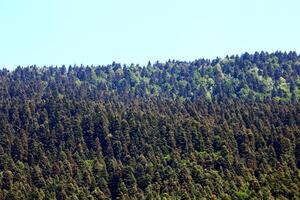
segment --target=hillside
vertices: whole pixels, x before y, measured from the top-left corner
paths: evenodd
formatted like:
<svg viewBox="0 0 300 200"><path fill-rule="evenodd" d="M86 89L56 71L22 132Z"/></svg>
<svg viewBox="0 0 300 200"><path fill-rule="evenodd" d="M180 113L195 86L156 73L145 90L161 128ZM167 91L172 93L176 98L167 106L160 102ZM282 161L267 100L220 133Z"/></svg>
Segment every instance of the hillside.
<svg viewBox="0 0 300 200"><path fill-rule="evenodd" d="M0 199L175 199L300 199L300 56L293 52L286 53L280 52L270 53L263 52L252 54L246 53L240 56L229 56L212 60L201 59L190 62L174 61L150 63L146 66L132 65L128 66L115 63L105 66L18 67L12 71L4 69L0 70Z"/></svg>

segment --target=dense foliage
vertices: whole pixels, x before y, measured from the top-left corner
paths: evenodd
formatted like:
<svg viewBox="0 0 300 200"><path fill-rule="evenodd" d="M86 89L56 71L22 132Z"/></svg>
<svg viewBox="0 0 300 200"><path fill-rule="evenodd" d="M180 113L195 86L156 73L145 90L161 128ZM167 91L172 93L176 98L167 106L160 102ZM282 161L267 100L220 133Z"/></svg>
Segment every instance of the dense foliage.
<svg viewBox="0 0 300 200"><path fill-rule="evenodd" d="M208 60L202 59L191 62L170 61L142 67L137 65L125 66L116 63L106 66L91 66L49 67L39 68L35 66L17 68L11 72L5 69L0 70L0 199L185 199L300 199L300 57L294 52L286 53L278 52L271 54L262 52L251 55L247 53L222 59Z"/></svg>

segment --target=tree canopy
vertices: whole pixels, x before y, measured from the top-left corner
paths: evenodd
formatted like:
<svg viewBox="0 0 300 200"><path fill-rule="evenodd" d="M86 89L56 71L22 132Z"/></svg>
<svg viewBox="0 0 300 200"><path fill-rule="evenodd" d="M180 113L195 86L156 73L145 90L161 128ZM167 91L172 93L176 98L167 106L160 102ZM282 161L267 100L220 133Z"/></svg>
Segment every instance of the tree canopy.
<svg viewBox="0 0 300 200"><path fill-rule="evenodd" d="M240 56L228 56L223 59L218 58L213 60L201 59L190 62L174 61L150 63L146 66L132 65L128 66L115 63L105 66L17 67L14 71L0 70L0 199L205 199L300 199L300 104L300 56L293 52L286 53L280 52L270 53L262 52L253 54L246 53Z"/></svg>

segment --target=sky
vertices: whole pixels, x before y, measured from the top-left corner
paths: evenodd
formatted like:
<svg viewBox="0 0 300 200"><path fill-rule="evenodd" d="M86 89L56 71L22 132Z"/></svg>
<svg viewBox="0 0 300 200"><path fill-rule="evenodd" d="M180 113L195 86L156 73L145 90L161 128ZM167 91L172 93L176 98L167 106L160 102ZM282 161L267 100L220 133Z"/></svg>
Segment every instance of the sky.
<svg viewBox="0 0 300 200"><path fill-rule="evenodd" d="M14 69L18 65L22 66L35 65L39 66L62 65L105 65L114 62L126 64L134 63L144 65L149 61L153 62L157 60L164 62L170 59L189 61L201 58L208 58L223 57L227 55L239 55L245 52L266 51L273 52L279 50L300 52L300 0L125 0L10 0L0 0L0 68Z"/></svg>

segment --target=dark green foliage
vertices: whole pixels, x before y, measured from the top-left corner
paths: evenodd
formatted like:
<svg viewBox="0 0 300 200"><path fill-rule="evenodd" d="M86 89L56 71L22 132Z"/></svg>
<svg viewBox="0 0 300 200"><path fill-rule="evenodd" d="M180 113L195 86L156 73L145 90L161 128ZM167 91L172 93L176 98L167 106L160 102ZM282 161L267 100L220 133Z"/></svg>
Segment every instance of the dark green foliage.
<svg viewBox="0 0 300 200"><path fill-rule="evenodd" d="M287 53L278 52L271 54L263 52L252 55L233 56L222 59L208 60L203 59L192 62L169 61L144 67L134 66L121 66L115 63L108 66L81 66L38 68L34 66L23 68L19 67L10 73L5 69L0 71L0 199L246 199L299 199L300 189L300 106L298 101L300 96L300 57L293 52Z"/></svg>

